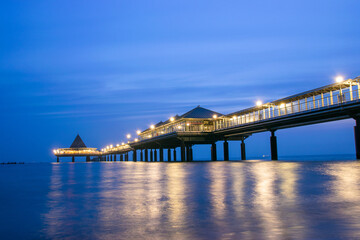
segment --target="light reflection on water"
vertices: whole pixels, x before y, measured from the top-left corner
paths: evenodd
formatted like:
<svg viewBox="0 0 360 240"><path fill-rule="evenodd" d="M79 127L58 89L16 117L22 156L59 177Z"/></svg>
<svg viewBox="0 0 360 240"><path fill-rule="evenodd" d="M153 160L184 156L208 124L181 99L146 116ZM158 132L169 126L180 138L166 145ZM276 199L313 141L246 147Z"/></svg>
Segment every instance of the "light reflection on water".
<svg viewBox="0 0 360 240"><path fill-rule="evenodd" d="M24 165L25 170L21 172L23 179L27 179L26 183L14 180L19 168L0 167L0 179L3 183L0 188L3 195L15 202L25 201L26 205L9 206L6 201L1 201L0 209L6 215L1 215L0 233L23 238L113 239L336 239L341 238L360 239L360 163L355 161L335 162L295 162L248 161L240 162L166 163L119 162L113 163L67 163L43 165ZM27 191L24 195L5 194L10 191L6 183L14 187L19 191ZM15 218L17 225L4 227L4 224L11 224L7 216ZM28 220L34 219L34 226L26 228ZM12 233L18 226L23 226L22 231Z"/></svg>

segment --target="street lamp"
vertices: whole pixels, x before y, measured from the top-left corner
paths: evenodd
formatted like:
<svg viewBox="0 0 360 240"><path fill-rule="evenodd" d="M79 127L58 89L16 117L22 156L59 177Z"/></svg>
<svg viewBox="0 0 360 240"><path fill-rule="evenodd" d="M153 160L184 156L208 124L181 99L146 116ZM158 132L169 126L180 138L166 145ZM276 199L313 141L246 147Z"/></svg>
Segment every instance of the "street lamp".
<svg viewBox="0 0 360 240"><path fill-rule="evenodd" d="M131 138L131 134L127 134L126 136L128 140L129 139Z"/></svg>
<svg viewBox="0 0 360 240"><path fill-rule="evenodd" d="M344 81L345 80L343 76L339 75L335 77L335 81L338 83L340 83Z"/></svg>
<svg viewBox="0 0 360 240"><path fill-rule="evenodd" d="M259 107L263 105L263 102L260 100L259 99L256 103L256 107L257 105Z"/></svg>

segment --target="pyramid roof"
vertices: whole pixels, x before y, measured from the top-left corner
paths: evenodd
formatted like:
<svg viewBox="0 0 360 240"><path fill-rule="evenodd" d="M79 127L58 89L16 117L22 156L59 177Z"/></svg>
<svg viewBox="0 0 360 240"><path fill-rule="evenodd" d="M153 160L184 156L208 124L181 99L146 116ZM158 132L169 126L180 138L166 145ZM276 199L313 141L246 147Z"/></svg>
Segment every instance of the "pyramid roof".
<svg viewBox="0 0 360 240"><path fill-rule="evenodd" d="M71 148L86 148L86 146L83 141L79 135L80 134L78 134L73 142L70 147Z"/></svg>

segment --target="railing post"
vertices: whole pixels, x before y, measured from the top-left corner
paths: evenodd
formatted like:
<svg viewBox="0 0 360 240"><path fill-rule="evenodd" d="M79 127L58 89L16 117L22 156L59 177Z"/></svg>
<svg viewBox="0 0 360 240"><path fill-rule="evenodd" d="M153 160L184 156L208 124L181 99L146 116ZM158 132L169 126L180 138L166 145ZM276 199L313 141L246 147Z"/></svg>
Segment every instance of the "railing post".
<svg viewBox="0 0 360 240"><path fill-rule="evenodd" d="M333 93L334 92L330 91L330 105L333 105Z"/></svg>
<svg viewBox="0 0 360 240"><path fill-rule="evenodd" d="M321 93L321 99L322 107L324 107L324 95L325 94Z"/></svg>
<svg viewBox="0 0 360 240"><path fill-rule="evenodd" d="M350 94L350 101L353 101L353 93L352 86L352 82L350 82L349 90Z"/></svg>
<svg viewBox="0 0 360 240"><path fill-rule="evenodd" d="M315 95L313 95L313 109L315 109L316 108Z"/></svg>

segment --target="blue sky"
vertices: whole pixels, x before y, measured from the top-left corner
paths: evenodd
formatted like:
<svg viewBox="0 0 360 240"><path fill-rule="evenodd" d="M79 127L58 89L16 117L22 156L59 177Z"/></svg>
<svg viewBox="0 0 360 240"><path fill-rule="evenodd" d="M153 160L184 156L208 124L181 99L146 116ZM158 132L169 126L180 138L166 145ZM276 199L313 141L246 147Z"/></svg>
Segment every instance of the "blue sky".
<svg viewBox="0 0 360 240"><path fill-rule="evenodd" d="M121 142L127 133L134 133L138 128L145 129L151 124L175 114L181 114L199 105L223 113L228 113L252 106L258 99L269 101L331 83L338 73L352 78L360 75L360 34L359 1L166 1L19 1L0 1L0 99L1 161L52 161L51 148L69 146L78 132L87 145L98 147ZM339 122L278 131L279 155L354 153L353 119ZM247 149L248 155L259 156L269 153L269 133L255 134L248 140ZM239 155L238 142L231 145L231 155L234 159ZM207 148L199 148L197 156L202 159L210 155Z"/></svg>

